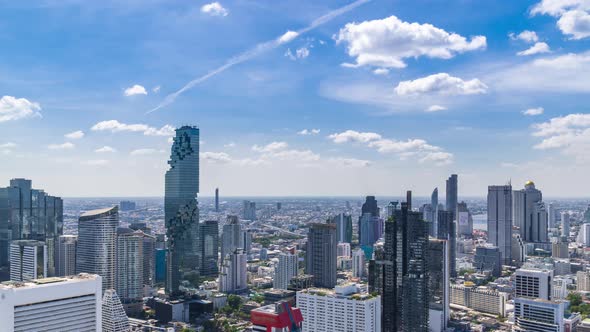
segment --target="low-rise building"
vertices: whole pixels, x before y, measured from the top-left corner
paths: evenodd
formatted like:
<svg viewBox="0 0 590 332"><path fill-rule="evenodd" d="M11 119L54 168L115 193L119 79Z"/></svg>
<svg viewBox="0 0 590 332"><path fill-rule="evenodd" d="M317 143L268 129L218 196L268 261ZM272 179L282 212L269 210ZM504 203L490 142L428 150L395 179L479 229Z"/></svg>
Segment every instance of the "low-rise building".
<svg viewBox="0 0 590 332"><path fill-rule="evenodd" d="M477 287L470 285L450 285L450 304L455 305L462 306L477 311L502 316L502 317L506 316L506 302L508 299L508 294L487 288L488 287Z"/></svg>

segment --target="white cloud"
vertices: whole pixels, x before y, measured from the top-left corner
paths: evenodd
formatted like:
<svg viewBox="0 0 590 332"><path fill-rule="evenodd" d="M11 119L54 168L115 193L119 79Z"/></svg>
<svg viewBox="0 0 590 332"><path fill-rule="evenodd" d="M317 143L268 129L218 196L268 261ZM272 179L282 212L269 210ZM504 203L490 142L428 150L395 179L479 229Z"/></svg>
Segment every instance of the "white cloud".
<svg viewBox="0 0 590 332"><path fill-rule="evenodd" d="M389 74L389 70L385 68L378 68L374 70L373 69L373 73L376 75L387 75Z"/></svg>
<svg viewBox="0 0 590 332"><path fill-rule="evenodd" d="M370 161L366 160L351 158L347 158L337 157L335 158L329 158L328 161L335 164L347 167L358 168L362 168L370 166L372 164Z"/></svg>
<svg viewBox="0 0 590 332"><path fill-rule="evenodd" d="M289 145L285 142L272 142L264 146L254 145L252 148L253 151L264 153L273 152L286 149Z"/></svg>
<svg viewBox="0 0 590 332"><path fill-rule="evenodd" d="M320 160L320 155L315 153L310 150L298 150L292 149L290 150L285 150L273 151L269 153L262 156L263 159L273 159L286 160L303 161L307 162L312 161L316 161Z"/></svg>
<svg viewBox="0 0 590 332"><path fill-rule="evenodd" d="M55 150L65 150L72 149L76 146L74 144L69 142L66 142L62 144L52 144L48 145L48 149Z"/></svg>
<svg viewBox="0 0 590 332"><path fill-rule="evenodd" d="M298 32L289 30L289 31L286 32L277 39L279 44L284 44L289 42L293 40L299 36L299 34Z"/></svg>
<svg viewBox="0 0 590 332"><path fill-rule="evenodd" d="M535 108L531 108L523 111L522 113L525 115L533 116L540 115L544 113L544 108L542 107L539 107Z"/></svg>
<svg viewBox="0 0 590 332"><path fill-rule="evenodd" d="M125 96L142 95L147 95L147 91L146 90L143 86L137 84L124 90L124 94Z"/></svg>
<svg viewBox="0 0 590 332"><path fill-rule="evenodd" d="M80 130L63 135L67 138L70 139L80 139L84 137L84 132Z"/></svg>
<svg viewBox="0 0 590 332"><path fill-rule="evenodd" d="M229 12L226 8L225 8L218 2L212 2L201 7L201 12L207 14L211 16L219 16L223 17L228 16Z"/></svg>
<svg viewBox="0 0 590 332"><path fill-rule="evenodd" d="M405 58L416 58L423 56L433 58L450 59L457 54L486 48L486 36L473 36L470 41L458 34L447 32L430 24L426 24L403 22L394 16L378 20L367 21L360 23L349 23L340 30L336 40L337 44L346 43L348 55L355 58L356 63L347 65L352 67L367 66L373 66L383 68L406 68Z"/></svg>
<svg viewBox="0 0 590 332"><path fill-rule="evenodd" d="M175 135L175 128L170 125L165 125L159 129L154 127L149 126L145 124L128 124L122 123L116 120L109 120L105 121L102 121L94 125L91 129L93 131L109 131L114 133L121 132L141 132L147 136L171 136Z"/></svg>
<svg viewBox="0 0 590 332"><path fill-rule="evenodd" d="M11 149L16 147L17 145L17 144L10 142L6 142L8 143L4 143L0 144L0 149Z"/></svg>
<svg viewBox="0 0 590 332"><path fill-rule="evenodd" d="M540 123L533 125L533 136L542 138L541 142L533 147L540 150L555 149L561 150L564 154L573 156L578 160L584 162L590 162L590 154L587 152L590 151L590 114L579 113L553 118L546 122Z"/></svg>
<svg viewBox="0 0 590 332"><path fill-rule="evenodd" d="M445 110L449 109L447 107L439 105L432 105L425 110L427 112L436 112Z"/></svg>
<svg viewBox="0 0 590 332"><path fill-rule="evenodd" d="M309 135L316 135L320 133L320 129L304 129L300 131L296 134L304 136Z"/></svg>
<svg viewBox="0 0 590 332"><path fill-rule="evenodd" d="M105 166L109 164L110 162L107 160L101 159L97 159L95 160L89 160L80 162L84 165L93 166Z"/></svg>
<svg viewBox="0 0 590 332"><path fill-rule="evenodd" d="M509 34L509 37L513 40L520 40L529 43L534 43L538 42L539 39L535 31L524 30L516 36L514 33Z"/></svg>
<svg viewBox="0 0 590 332"><path fill-rule="evenodd" d="M38 103L32 102L24 98L16 98L12 96L3 96L0 100L0 123L10 121L28 118L37 117L41 117L41 114L38 112L42 109Z"/></svg>
<svg viewBox="0 0 590 332"><path fill-rule="evenodd" d="M518 56L524 56L551 52L550 47L544 42L538 42L534 44L534 45L527 49L523 51L517 53Z"/></svg>
<svg viewBox="0 0 590 332"><path fill-rule="evenodd" d="M542 0L531 9L531 15L544 14L550 15L554 17L559 18L557 22L557 26L565 35L569 35L571 39L582 39L590 37L590 1L586 0Z"/></svg>
<svg viewBox="0 0 590 332"><path fill-rule="evenodd" d="M328 136L333 142L339 144L349 142L353 142L362 143L369 147L374 149L381 153L390 153L397 154L402 161L415 156L420 163L432 163L436 165L444 165L452 163L453 159L453 154L443 151L442 148L430 144L426 141L422 139L410 139L403 141L384 138L379 134L371 132L360 132L352 130L348 130L341 133L336 133Z"/></svg>
<svg viewBox="0 0 590 332"><path fill-rule="evenodd" d="M233 142L231 142L223 145L225 146L223 147L228 148L232 148L236 146L237 145Z"/></svg>
<svg viewBox="0 0 590 332"><path fill-rule="evenodd" d="M144 148L140 149L137 149L130 152L130 155L134 156L141 155L149 155L162 152L164 151L159 151L155 149L149 148Z"/></svg>
<svg viewBox="0 0 590 332"><path fill-rule="evenodd" d="M395 92L400 96L429 94L432 93L447 95L463 95L480 94L488 92L487 91L488 86L476 78L471 80L466 81L460 78L451 76L446 73L440 73L413 80L400 82L395 89Z"/></svg>
<svg viewBox="0 0 590 332"><path fill-rule="evenodd" d="M309 49L307 47L304 47L297 49L294 54L289 48L286 52L285 56L294 61L298 59L304 59L308 57L310 53Z"/></svg>
<svg viewBox="0 0 590 332"><path fill-rule="evenodd" d="M155 93L157 93L161 90L161 86L159 85L157 86L156 86L151 90Z"/></svg>
<svg viewBox="0 0 590 332"><path fill-rule="evenodd" d="M215 163L224 164L232 162L232 160L228 153L221 152L203 152L200 154L200 158L206 161L211 163Z"/></svg>
<svg viewBox="0 0 590 332"><path fill-rule="evenodd" d="M116 152L116 149L113 148L109 146L104 146L95 150L96 153L109 153Z"/></svg>
<svg viewBox="0 0 590 332"><path fill-rule="evenodd" d="M372 141L381 139L381 135L371 132L360 132L353 130L347 130L340 133L335 133L328 136L333 142L338 144L343 143L349 142L366 143Z"/></svg>

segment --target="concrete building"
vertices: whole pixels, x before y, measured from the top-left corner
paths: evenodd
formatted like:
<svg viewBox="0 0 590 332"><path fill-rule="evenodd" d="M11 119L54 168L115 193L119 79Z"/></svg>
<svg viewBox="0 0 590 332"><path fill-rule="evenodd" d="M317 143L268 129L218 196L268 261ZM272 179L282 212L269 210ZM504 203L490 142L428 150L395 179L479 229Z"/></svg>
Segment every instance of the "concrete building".
<svg viewBox="0 0 590 332"><path fill-rule="evenodd" d="M353 277L360 278L366 277L365 276L365 254L363 250L359 248L352 253L352 267Z"/></svg>
<svg viewBox="0 0 590 332"><path fill-rule="evenodd" d="M17 240L10 243L10 281L22 281L45 278L48 276L48 262L47 247L44 242L32 240Z"/></svg>
<svg viewBox="0 0 590 332"><path fill-rule="evenodd" d="M141 230L135 231L128 228L117 228L117 235L116 258L115 289L128 316L137 316L142 310L143 303L144 267L143 244L144 234Z"/></svg>
<svg viewBox="0 0 590 332"><path fill-rule="evenodd" d="M77 273L84 273L97 274L102 277L103 289L114 289L115 285L116 257L116 233L119 222L117 205L113 207L85 212L79 217L78 224L78 245L76 253L76 269Z"/></svg>
<svg viewBox="0 0 590 332"><path fill-rule="evenodd" d="M506 315L506 302L509 298L509 294L490 289L486 287L480 287L457 285L450 285L450 303L456 305L468 308L477 311L505 317Z"/></svg>
<svg viewBox="0 0 590 332"><path fill-rule="evenodd" d="M87 332L102 331L102 310L101 306L102 286L101 276L82 274L63 278L53 278L39 279L22 283L9 282L0 284L0 313L1 331L9 332L48 331L48 332L77 331Z"/></svg>
<svg viewBox="0 0 590 332"><path fill-rule="evenodd" d="M290 304L286 302L279 302L281 303L271 304L255 309L250 312L252 327L252 331L257 332L291 332L297 329L301 330L301 324L303 320L303 317L299 308L292 308Z"/></svg>
<svg viewBox="0 0 590 332"><path fill-rule="evenodd" d="M221 267L219 279L219 291L226 293L237 293L247 289L247 257L242 249L237 249L232 253L227 255Z"/></svg>
<svg viewBox="0 0 590 332"><path fill-rule="evenodd" d="M357 285L344 285L338 286L333 290L327 289L311 288L297 292L297 306L301 311L303 318L303 331L326 332L346 332L350 331L377 332L381 331L381 312L380 297L371 295L364 293L359 293L359 289Z"/></svg>
<svg viewBox="0 0 590 332"><path fill-rule="evenodd" d="M446 181L446 202L445 209L448 211L453 212L454 215L457 216L458 192L458 174L452 174Z"/></svg>
<svg viewBox="0 0 590 332"><path fill-rule="evenodd" d="M548 242L547 232L548 228L548 215L542 200L542 195L541 191L535 188L534 182L529 180L525 184L525 188L521 190L517 190L513 192L513 222L516 227L519 227L521 236L525 242L533 242L537 243Z"/></svg>
<svg viewBox="0 0 590 332"><path fill-rule="evenodd" d="M564 332L564 323L565 311L567 307L567 301L549 301L541 299L517 298L515 299L514 310L515 324L516 328L522 331L539 331Z"/></svg>
<svg viewBox="0 0 590 332"><path fill-rule="evenodd" d="M499 248L502 258L503 264L511 265L512 237L512 189L511 185L506 185L502 186L489 186L487 200L487 219L488 241Z"/></svg>
<svg viewBox="0 0 590 332"><path fill-rule="evenodd" d="M244 200L243 203L243 216L244 220L248 220L252 221L256 220L256 204L257 203L246 200Z"/></svg>
<svg viewBox="0 0 590 332"><path fill-rule="evenodd" d="M331 219L331 223L336 224L337 242L341 242L352 243L352 235L353 231L352 222L352 216L342 213L335 216Z"/></svg>
<svg viewBox="0 0 590 332"><path fill-rule="evenodd" d="M566 239L564 238L560 238L559 242L552 243L552 257L555 258L560 258L565 259L569 258L569 253L568 242L564 240Z"/></svg>
<svg viewBox="0 0 590 332"><path fill-rule="evenodd" d="M110 289L105 291L102 301L102 332L130 332L130 326L129 321L122 304L115 290Z"/></svg>
<svg viewBox="0 0 590 332"><path fill-rule="evenodd" d="M562 212L561 215L561 235L567 238L569 238L570 232L570 214L567 212Z"/></svg>
<svg viewBox="0 0 590 332"><path fill-rule="evenodd" d="M429 309L429 331L446 331L448 322L450 317L449 297L450 271L450 246L448 240L432 238L430 238L428 249L428 265L427 269L428 279Z"/></svg>
<svg viewBox="0 0 590 332"><path fill-rule="evenodd" d="M340 257L351 257L351 248L350 243L342 242L341 242L337 244L337 256Z"/></svg>
<svg viewBox="0 0 590 332"><path fill-rule="evenodd" d="M228 215L226 222L222 227L221 242L221 254L222 260L229 254L230 254L239 248L244 249L244 248L240 246L242 241L241 238L241 228L238 216L232 215Z"/></svg>
<svg viewBox="0 0 590 332"><path fill-rule="evenodd" d="M218 272L219 235L219 226L217 221L213 220L208 220L199 224L199 233L198 237L199 241L198 250L201 257L200 274L202 276L212 277L217 276Z"/></svg>
<svg viewBox="0 0 590 332"><path fill-rule="evenodd" d="M577 280L576 285L576 289L579 291L590 292L590 271L588 270L583 270L585 271L580 271L576 272L576 276Z"/></svg>
<svg viewBox="0 0 590 332"><path fill-rule="evenodd" d="M336 225L332 224L324 224L316 223L310 225L307 241L305 263L305 273L313 276L313 285L316 287L329 288L333 288L336 284L337 277L336 273L337 267L337 253L336 230Z"/></svg>
<svg viewBox="0 0 590 332"><path fill-rule="evenodd" d="M492 246L482 246L476 248L473 265L476 271L480 273L484 273L485 271L489 271L492 276L497 277L501 277L502 267L502 257L498 247Z"/></svg>
<svg viewBox="0 0 590 332"><path fill-rule="evenodd" d="M551 287L553 276L553 271L549 270L522 268L517 270L514 275L515 277L515 297L523 297L546 300L551 300Z"/></svg>
<svg viewBox="0 0 590 332"><path fill-rule="evenodd" d="M466 202L460 202L457 206L457 218L456 216L457 224L457 235L460 236L470 238L473 236L473 220L472 215L467 206Z"/></svg>
<svg viewBox="0 0 590 332"><path fill-rule="evenodd" d="M288 287L292 278L298 275L298 255L286 252L287 253L281 253L278 257L279 261L275 267L275 271L273 281L273 288L278 289L282 289L286 290Z"/></svg>
<svg viewBox="0 0 590 332"><path fill-rule="evenodd" d="M56 276L65 276L74 275L76 272L76 252L77 246L78 236L72 235L63 235L58 237L58 241L56 247L55 254Z"/></svg>
<svg viewBox="0 0 590 332"><path fill-rule="evenodd" d="M584 223L580 225L579 233L578 231L577 243L586 247L590 247L590 223Z"/></svg>

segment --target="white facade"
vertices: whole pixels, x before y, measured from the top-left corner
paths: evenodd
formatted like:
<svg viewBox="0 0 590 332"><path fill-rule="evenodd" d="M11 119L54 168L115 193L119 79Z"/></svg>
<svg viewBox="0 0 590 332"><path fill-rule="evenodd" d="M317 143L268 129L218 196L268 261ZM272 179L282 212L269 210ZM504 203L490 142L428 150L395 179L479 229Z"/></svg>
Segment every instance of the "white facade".
<svg viewBox="0 0 590 332"><path fill-rule="evenodd" d="M516 298L514 307L515 325L519 328L525 331L536 331L559 332L564 332L564 314L566 307L566 302L561 301L557 302L536 299Z"/></svg>
<svg viewBox="0 0 590 332"><path fill-rule="evenodd" d="M506 316L506 302L508 299L508 293L500 292L483 287L468 287L456 285L450 285L450 304L457 305L472 309L476 311L497 315L504 317Z"/></svg>
<svg viewBox="0 0 590 332"><path fill-rule="evenodd" d="M286 290L290 282L291 278L297 275L298 271L298 256L290 253L281 253L278 258L279 260L276 266L273 281L273 288L278 289L284 289Z"/></svg>
<svg viewBox="0 0 590 332"><path fill-rule="evenodd" d="M352 265L353 277L360 278L364 277L365 275L365 254L363 250L362 249L358 249L353 252Z"/></svg>
<svg viewBox="0 0 590 332"><path fill-rule="evenodd" d="M586 270L584 271L578 271L576 274L577 280L576 284L578 292L579 291L583 291L587 292L590 291L590 271Z"/></svg>
<svg viewBox="0 0 590 332"><path fill-rule="evenodd" d="M123 308L121 301L114 290L110 289L111 290L106 290L102 300L102 332L126 332L130 331L130 326L128 318Z"/></svg>
<svg viewBox="0 0 590 332"><path fill-rule="evenodd" d="M522 297L535 298L549 300L551 295L550 290L553 277L553 270L527 269L518 269L515 273L515 297Z"/></svg>
<svg viewBox="0 0 590 332"><path fill-rule="evenodd" d="M119 228L117 232L116 260L115 289L120 299L124 306L126 312L130 315L138 313L142 310L144 261L143 246L144 233L140 230L134 231L128 228Z"/></svg>
<svg viewBox="0 0 590 332"><path fill-rule="evenodd" d="M10 281L23 281L43 278L47 277L47 247L44 242L29 240L17 240L10 243Z"/></svg>
<svg viewBox="0 0 590 332"><path fill-rule="evenodd" d="M577 241L580 244L587 247L590 246L590 224L588 223L584 223L580 225Z"/></svg>
<svg viewBox="0 0 590 332"><path fill-rule="evenodd" d="M219 277L219 291L227 293L230 293L247 289L247 257L241 249L237 249L233 254L228 254L222 265Z"/></svg>
<svg viewBox="0 0 590 332"><path fill-rule="evenodd" d="M56 276L65 276L74 275L76 272L76 253L77 241L78 237L74 235L63 235L58 238L58 242L55 250L55 254Z"/></svg>
<svg viewBox="0 0 590 332"><path fill-rule="evenodd" d="M54 278L40 279L22 284L0 283L0 330L7 332L14 332L45 331L49 332L78 331L102 331L101 312L102 281L100 276L83 274L66 278Z"/></svg>
<svg viewBox="0 0 590 332"><path fill-rule="evenodd" d="M337 246L337 256L340 257L351 257L351 248L350 243L343 242L339 242Z"/></svg>
<svg viewBox="0 0 590 332"><path fill-rule="evenodd" d="M303 317L303 325L302 332L377 332L381 331L381 301L380 296L373 297L367 294L359 294L357 285L348 285L346 286L337 286L334 290L311 288L297 292L297 307L301 310Z"/></svg>

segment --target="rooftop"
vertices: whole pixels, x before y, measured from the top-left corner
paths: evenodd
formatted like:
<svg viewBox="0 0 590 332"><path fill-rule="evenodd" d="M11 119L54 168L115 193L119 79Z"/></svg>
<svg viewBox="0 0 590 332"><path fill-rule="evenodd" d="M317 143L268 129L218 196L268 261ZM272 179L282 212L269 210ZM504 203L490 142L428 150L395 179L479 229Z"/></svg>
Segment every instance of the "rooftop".
<svg viewBox="0 0 590 332"><path fill-rule="evenodd" d="M93 210L85 212L80 215L80 220L88 220L116 213L118 212L118 206L115 206L107 208Z"/></svg>
<svg viewBox="0 0 590 332"><path fill-rule="evenodd" d="M31 280L32 281L21 282L9 281L0 283L0 290L41 287L50 284L63 283L68 282L68 283L85 281L86 280L95 280L100 277L97 275L92 274L80 273L81 274L64 277L53 277Z"/></svg>

